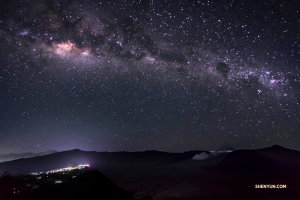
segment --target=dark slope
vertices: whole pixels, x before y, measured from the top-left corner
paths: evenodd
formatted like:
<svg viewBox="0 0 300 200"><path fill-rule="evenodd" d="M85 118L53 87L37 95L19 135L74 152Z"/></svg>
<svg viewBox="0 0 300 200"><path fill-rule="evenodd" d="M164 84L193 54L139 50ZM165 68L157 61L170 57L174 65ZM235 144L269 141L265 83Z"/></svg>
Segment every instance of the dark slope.
<svg viewBox="0 0 300 200"><path fill-rule="evenodd" d="M83 171L78 175L74 178L68 179L69 180L59 184L48 183L46 179L42 185L41 183L37 189L29 189L28 185L32 185L37 184L35 180L28 181L24 181L24 177L1 177L0 180L0 199L9 200L7 199L22 200L26 199L35 200L49 200L72 199L105 199L124 200L131 199L129 195L120 190L115 183L105 176L100 172L96 170ZM63 178L67 174L50 174L49 177ZM79 173L74 171L73 173Z"/></svg>
<svg viewBox="0 0 300 200"><path fill-rule="evenodd" d="M51 200L62 199L107 199L124 200L129 199L115 184L115 183L98 171L94 170L96 171L92 171L86 172L80 176L73 182L56 186L56 187L51 186L43 188L34 195L35 199L43 199L47 200L47 199Z"/></svg>
<svg viewBox="0 0 300 200"><path fill-rule="evenodd" d="M272 158L263 154L258 151L254 150L237 150L228 154L217 166L217 171L224 173L243 173L259 175L274 174L278 175L283 174L287 175L295 171L297 169L292 166ZM288 156L288 154L285 155Z"/></svg>
<svg viewBox="0 0 300 200"><path fill-rule="evenodd" d="M275 159L277 154L281 155L283 157L288 157L298 152L278 146L273 146L265 149L249 150L236 150L228 154L219 164L215 165L212 171L216 172L215 177L216 175L223 177L219 185L228 185L229 186L227 190L231 190L236 195L244 195L248 196L253 195L256 197L252 199L277 199L275 200L284 199L291 199L295 200L299 198L300 193L299 182L300 175L299 170L291 161L284 162L279 159ZM257 189L254 187L261 184L265 185L278 185L282 184L287 187L284 189Z"/></svg>
<svg viewBox="0 0 300 200"><path fill-rule="evenodd" d="M76 162L82 162L87 161L85 158L85 152L83 152L79 150L71 150L73 151L68 151L51 154L49 155L30 158L22 159L0 163L0 173L2 173L6 171L13 174L18 173L22 173L37 172L60 168L69 166L71 164L82 164L80 163L73 163Z"/></svg>
<svg viewBox="0 0 300 200"><path fill-rule="evenodd" d="M13 154L0 154L0 162L2 162L14 160L24 158L29 158L39 156L49 155L50 154L55 153L58 151L50 150L49 151L37 153L33 153L27 152L29 153Z"/></svg>
<svg viewBox="0 0 300 200"><path fill-rule="evenodd" d="M258 149L257 151L260 153L276 160L287 164L292 166L300 168L300 152L295 150L288 149L277 145L273 145L273 146L266 148Z"/></svg>

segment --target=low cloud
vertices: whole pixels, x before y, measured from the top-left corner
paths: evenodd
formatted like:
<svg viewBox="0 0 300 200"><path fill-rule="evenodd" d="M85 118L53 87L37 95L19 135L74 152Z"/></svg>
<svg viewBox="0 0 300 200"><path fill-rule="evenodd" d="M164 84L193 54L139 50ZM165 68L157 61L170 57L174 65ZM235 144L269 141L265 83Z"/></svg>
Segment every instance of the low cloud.
<svg viewBox="0 0 300 200"><path fill-rule="evenodd" d="M194 155L192 159L195 160L204 160L208 158L209 158L210 154L205 152L201 152L203 153L197 154L195 156Z"/></svg>
<svg viewBox="0 0 300 200"><path fill-rule="evenodd" d="M191 159L196 160L204 160L210 158L212 158L220 154L227 153L229 153L233 151L234 150L226 150L224 151L210 151L209 153L205 152L199 153L201 154L197 154Z"/></svg>

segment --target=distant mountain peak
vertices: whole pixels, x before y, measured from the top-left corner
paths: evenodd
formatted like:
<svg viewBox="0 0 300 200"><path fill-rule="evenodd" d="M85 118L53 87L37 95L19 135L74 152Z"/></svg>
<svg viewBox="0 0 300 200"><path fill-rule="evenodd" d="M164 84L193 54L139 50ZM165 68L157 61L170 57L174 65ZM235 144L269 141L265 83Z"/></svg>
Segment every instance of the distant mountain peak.
<svg viewBox="0 0 300 200"><path fill-rule="evenodd" d="M267 147L259 149L257 150L265 152L266 151L282 152L291 151L296 151L279 145L276 144L268 147Z"/></svg>
<svg viewBox="0 0 300 200"><path fill-rule="evenodd" d="M279 145L275 144L273 145L271 146L273 147L282 147Z"/></svg>
<svg viewBox="0 0 300 200"><path fill-rule="evenodd" d="M75 149L69 150L67 151L71 151L78 152L83 150L77 148Z"/></svg>
<svg viewBox="0 0 300 200"><path fill-rule="evenodd" d="M275 144L270 147L268 148L277 149L287 149L281 146L276 144Z"/></svg>

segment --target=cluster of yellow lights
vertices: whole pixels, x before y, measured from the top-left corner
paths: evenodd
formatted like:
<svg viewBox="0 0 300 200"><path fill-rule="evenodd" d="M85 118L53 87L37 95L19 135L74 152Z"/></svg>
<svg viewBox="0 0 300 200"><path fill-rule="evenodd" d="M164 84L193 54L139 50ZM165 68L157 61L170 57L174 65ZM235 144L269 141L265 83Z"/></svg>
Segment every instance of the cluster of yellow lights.
<svg viewBox="0 0 300 200"><path fill-rule="evenodd" d="M79 165L75 167L71 167L63 168L52 170L46 172L46 174L52 173L65 172L77 169L82 169L90 166L87 164L83 164L85 165Z"/></svg>

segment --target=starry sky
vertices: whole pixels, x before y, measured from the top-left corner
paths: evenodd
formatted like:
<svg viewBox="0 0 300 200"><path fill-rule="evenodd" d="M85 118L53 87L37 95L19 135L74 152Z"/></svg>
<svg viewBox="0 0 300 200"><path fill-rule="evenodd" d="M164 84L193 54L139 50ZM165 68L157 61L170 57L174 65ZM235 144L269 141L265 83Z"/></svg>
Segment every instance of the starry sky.
<svg viewBox="0 0 300 200"><path fill-rule="evenodd" d="M90 151L133 151L156 150L174 152L181 152L191 150L212 150L225 147L239 148L259 148L278 144L288 148L300 150L300 3L296 0L202 0L198 1L188 0L74 0L0 0L0 153L39 152L51 149L60 151L78 148Z"/></svg>

